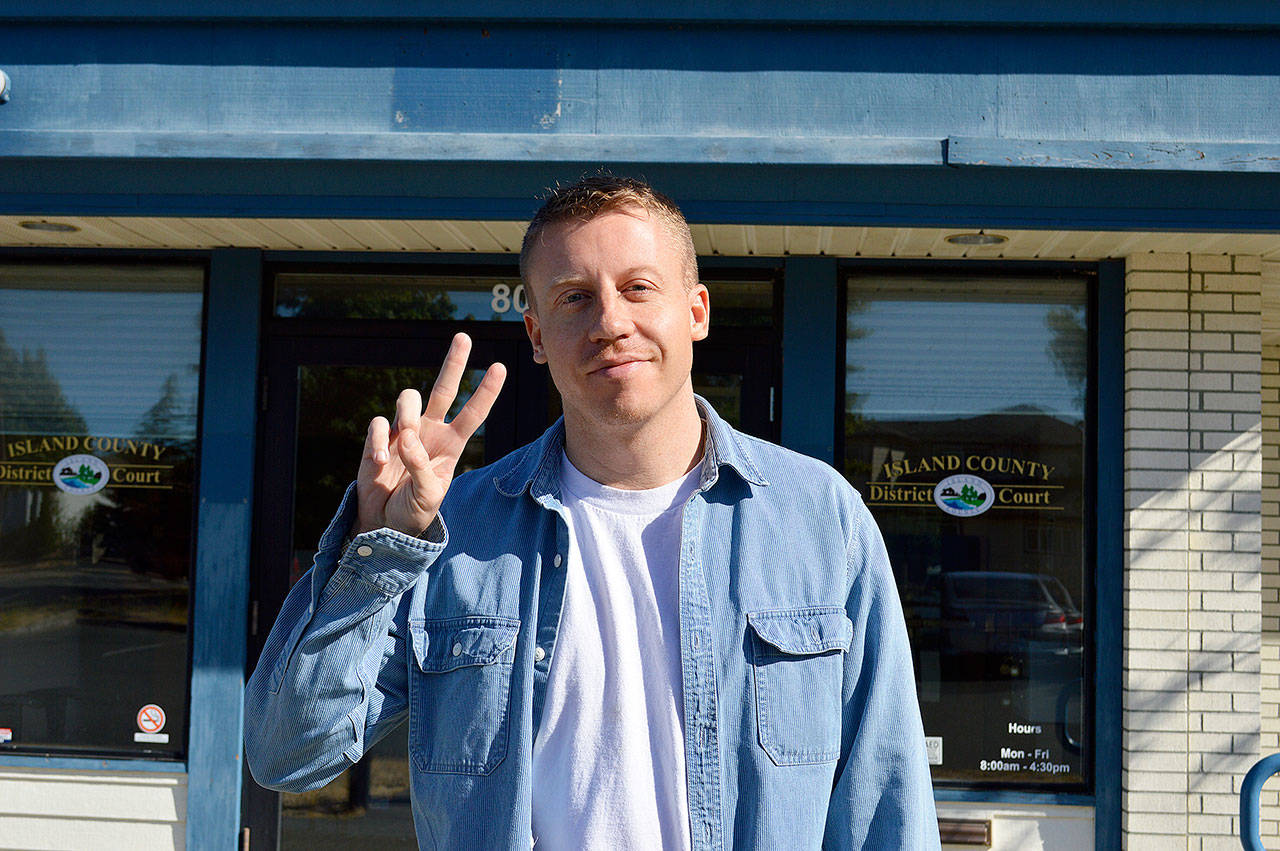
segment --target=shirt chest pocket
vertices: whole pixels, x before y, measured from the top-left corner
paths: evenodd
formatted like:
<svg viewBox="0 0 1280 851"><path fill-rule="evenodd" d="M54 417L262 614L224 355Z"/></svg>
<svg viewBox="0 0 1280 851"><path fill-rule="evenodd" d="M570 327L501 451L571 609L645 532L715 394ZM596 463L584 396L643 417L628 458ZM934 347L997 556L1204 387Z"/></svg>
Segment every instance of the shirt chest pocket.
<svg viewBox="0 0 1280 851"><path fill-rule="evenodd" d="M835 607L808 607L748 613L757 728L760 745L776 765L816 764L834 761L839 757L842 725L842 690L845 655L850 646L854 626L842 608Z"/></svg>
<svg viewBox="0 0 1280 851"><path fill-rule="evenodd" d="M474 615L447 619L411 621L409 625L414 662L410 672L410 752L417 768L425 772L485 775L493 771L506 755L510 721L510 690L519 620L497 616Z"/></svg>

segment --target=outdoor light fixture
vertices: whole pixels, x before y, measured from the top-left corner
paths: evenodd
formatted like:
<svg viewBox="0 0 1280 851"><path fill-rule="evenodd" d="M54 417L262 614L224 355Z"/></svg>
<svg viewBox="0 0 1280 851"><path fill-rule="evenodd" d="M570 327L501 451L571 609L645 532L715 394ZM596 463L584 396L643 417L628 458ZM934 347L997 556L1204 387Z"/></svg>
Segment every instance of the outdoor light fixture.
<svg viewBox="0 0 1280 851"><path fill-rule="evenodd" d="M80 227L70 224L57 222L39 221L24 221L19 223L19 227L34 231L61 233L69 233L78 232Z"/></svg>
<svg viewBox="0 0 1280 851"><path fill-rule="evenodd" d="M946 237L946 242L957 245L994 245L1003 244L1009 240L1006 236L995 234L987 234L982 229L975 233L966 233L956 234Z"/></svg>
<svg viewBox="0 0 1280 851"><path fill-rule="evenodd" d="M10 82L9 78L5 72L0 69L0 104L7 102L9 98L10 88Z"/></svg>

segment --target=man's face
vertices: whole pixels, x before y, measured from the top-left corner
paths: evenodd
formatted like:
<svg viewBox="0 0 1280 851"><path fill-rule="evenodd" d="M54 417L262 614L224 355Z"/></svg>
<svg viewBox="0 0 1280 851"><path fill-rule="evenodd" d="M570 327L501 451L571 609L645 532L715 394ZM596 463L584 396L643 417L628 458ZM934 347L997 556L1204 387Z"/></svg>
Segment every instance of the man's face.
<svg viewBox="0 0 1280 851"><path fill-rule="evenodd" d="M707 289L700 283L687 290L688 273L676 243L659 220L638 207L604 213L588 222L562 222L547 227L527 263L528 286L532 289L531 308L523 315L536 362L547 364L563 400L566 414L602 424L647 422L691 396L692 343L707 335L709 312Z"/></svg>

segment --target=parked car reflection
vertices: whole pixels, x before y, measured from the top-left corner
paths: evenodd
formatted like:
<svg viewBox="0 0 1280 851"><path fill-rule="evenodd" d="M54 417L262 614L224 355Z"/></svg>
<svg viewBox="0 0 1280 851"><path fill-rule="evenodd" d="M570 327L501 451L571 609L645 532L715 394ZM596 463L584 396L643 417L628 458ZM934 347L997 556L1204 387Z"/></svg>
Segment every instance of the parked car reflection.
<svg viewBox="0 0 1280 851"><path fill-rule="evenodd" d="M1083 618L1066 588L1056 577L1042 574L986 571L965 571L945 574L940 577L941 650L945 667L962 676L1019 678L1026 675L1032 665L1039 669L1057 659L1077 666L1083 646Z"/></svg>

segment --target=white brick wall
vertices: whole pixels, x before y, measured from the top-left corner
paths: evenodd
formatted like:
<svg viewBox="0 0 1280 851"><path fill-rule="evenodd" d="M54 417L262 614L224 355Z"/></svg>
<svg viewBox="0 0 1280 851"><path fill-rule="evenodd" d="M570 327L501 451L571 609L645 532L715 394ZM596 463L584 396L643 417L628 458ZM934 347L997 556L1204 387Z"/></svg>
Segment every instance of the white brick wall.
<svg viewBox="0 0 1280 851"><path fill-rule="evenodd" d="M1239 781L1259 755L1260 730L1262 550L1261 506L1261 279L1258 258L1221 255L1138 254L1128 258L1126 279L1125 444L1125 589L1123 814L1128 849L1237 849Z"/></svg>
<svg viewBox="0 0 1280 851"><path fill-rule="evenodd" d="M1262 354L1261 389L1262 421L1262 488L1260 509L1262 525L1262 558L1261 597L1262 641L1260 706L1261 726L1261 750L1264 755L1280 751L1280 336L1276 327L1280 319L1280 263L1262 265L1264 340ZM1272 780L1262 795L1260 827L1264 843L1270 847L1280 846L1280 784Z"/></svg>

